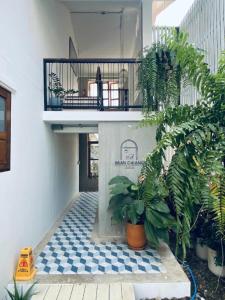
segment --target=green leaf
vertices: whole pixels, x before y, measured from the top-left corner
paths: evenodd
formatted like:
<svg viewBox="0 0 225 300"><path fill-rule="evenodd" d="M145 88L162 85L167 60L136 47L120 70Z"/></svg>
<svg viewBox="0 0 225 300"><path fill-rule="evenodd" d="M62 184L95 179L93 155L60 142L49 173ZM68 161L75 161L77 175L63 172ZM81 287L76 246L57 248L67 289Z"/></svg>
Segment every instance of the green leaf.
<svg viewBox="0 0 225 300"><path fill-rule="evenodd" d="M130 220L132 224L137 224L139 219L134 205L130 205L127 210L127 218L129 222Z"/></svg>
<svg viewBox="0 0 225 300"><path fill-rule="evenodd" d="M112 178L109 183L109 185L119 184L123 184L128 186L133 184L134 183L125 176L117 176L113 178Z"/></svg>
<svg viewBox="0 0 225 300"><path fill-rule="evenodd" d="M33 291L34 287L37 282L34 282L29 288L24 295L24 299L22 300L30 300L32 297L33 296L38 294L38 292Z"/></svg>
<svg viewBox="0 0 225 300"><path fill-rule="evenodd" d="M155 228L146 220L145 219L144 226L146 235L148 242L149 240L150 246L157 247L159 246L159 242L158 238L156 234Z"/></svg>
<svg viewBox="0 0 225 300"><path fill-rule="evenodd" d="M138 185L132 184L130 188L131 188L132 191L138 191L139 189Z"/></svg>
<svg viewBox="0 0 225 300"><path fill-rule="evenodd" d="M144 201L142 200L136 200L135 202L134 200L134 204L136 209L137 214L142 215L144 212L145 207L144 205Z"/></svg>
<svg viewBox="0 0 225 300"><path fill-rule="evenodd" d="M113 209L121 205L122 205L122 204L124 200L124 195L122 194L116 194L118 195L113 195L110 199L109 203L109 207L107 208L112 209Z"/></svg>
<svg viewBox="0 0 225 300"><path fill-rule="evenodd" d="M111 218L111 221L113 225L119 224L123 222L125 218L124 214L123 216L122 206L121 209L119 209L113 212L113 214Z"/></svg>
<svg viewBox="0 0 225 300"><path fill-rule="evenodd" d="M115 186L111 187L111 194L115 195L122 194L126 194L128 193L127 188L130 186L127 184L120 183L122 184L113 185Z"/></svg>
<svg viewBox="0 0 225 300"><path fill-rule="evenodd" d="M158 228L163 228L168 226L168 220L160 213L149 208L147 208L146 211L146 216L148 221L153 225Z"/></svg>
<svg viewBox="0 0 225 300"><path fill-rule="evenodd" d="M169 214L170 212L170 210L167 204L163 201L157 201L155 202L151 202L150 205L151 208L158 211L159 212L166 213L164 214Z"/></svg>
<svg viewBox="0 0 225 300"><path fill-rule="evenodd" d="M14 300L15 298L15 297L12 293L12 292L7 289L6 290L11 300Z"/></svg>
<svg viewBox="0 0 225 300"><path fill-rule="evenodd" d="M156 229L156 234L158 237L158 238L162 240L168 244L169 244L169 234L167 229Z"/></svg>

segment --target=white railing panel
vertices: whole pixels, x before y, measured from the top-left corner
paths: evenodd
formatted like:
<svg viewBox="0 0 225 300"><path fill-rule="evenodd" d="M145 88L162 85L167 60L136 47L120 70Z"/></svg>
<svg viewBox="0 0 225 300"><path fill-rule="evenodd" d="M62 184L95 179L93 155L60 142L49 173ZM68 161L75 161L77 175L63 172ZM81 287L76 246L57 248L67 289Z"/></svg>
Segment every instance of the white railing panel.
<svg viewBox="0 0 225 300"><path fill-rule="evenodd" d="M180 30L183 30L189 33L189 42L193 43L197 47L204 50L206 55L206 61L209 65L212 72L216 72L221 51L225 50L225 0L196 0L193 4L180 26ZM193 87L187 87L182 89L181 98L181 102L184 104L195 104L199 96L196 91Z"/></svg>

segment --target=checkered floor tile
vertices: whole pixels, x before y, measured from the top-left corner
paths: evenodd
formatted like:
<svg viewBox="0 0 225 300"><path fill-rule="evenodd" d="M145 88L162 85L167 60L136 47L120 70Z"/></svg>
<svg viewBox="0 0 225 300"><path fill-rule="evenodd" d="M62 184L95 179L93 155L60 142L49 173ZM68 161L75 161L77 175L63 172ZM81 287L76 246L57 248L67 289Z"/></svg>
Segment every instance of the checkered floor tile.
<svg viewBox="0 0 225 300"><path fill-rule="evenodd" d="M91 235L95 221L98 203L98 193L82 193L78 201L76 201L48 243L38 257L36 263L38 270L38 274L91 274L146 273L152 273L167 272L162 264L160 257L156 251L149 248L142 251L134 251L129 249L126 244L111 243L111 242L97 244L91 241Z"/></svg>

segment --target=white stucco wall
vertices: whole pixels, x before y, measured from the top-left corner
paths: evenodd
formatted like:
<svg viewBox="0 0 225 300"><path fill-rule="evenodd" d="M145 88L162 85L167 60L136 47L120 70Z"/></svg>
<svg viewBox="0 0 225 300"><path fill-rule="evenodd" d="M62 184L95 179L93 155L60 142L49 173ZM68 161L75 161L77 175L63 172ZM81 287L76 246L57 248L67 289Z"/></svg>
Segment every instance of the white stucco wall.
<svg viewBox="0 0 225 300"><path fill-rule="evenodd" d="M73 135L57 135L53 133L49 126L42 121L43 103L43 72L42 61L44 57L68 57L68 46L69 36L73 36L72 27L68 11L62 4L52 0L0 0L0 85L8 86L15 91L12 95L12 123L11 146L11 171L0 173L0 296L2 300L3 288L12 277L19 249L25 246L35 246L52 225L65 206L72 198L78 186L75 169L76 158L75 153L77 137Z"/></svg>
<svg viewBox="0 0 225 300"><path fill-rule="evenodd" d="M135 183L136 183L142 167L140 164L133 167L127 167L123 165L116 165L115 162L119 160L124 159L121 155L122 148L121 146L123 142L129 139L135 142L137 146L137 161L144 161L148 153L150 153L154 148L156 144L155 137L155 127L149 127L141 128L139 122L133 122L126 121L122 122L99 122L99 150L100 154L99 161L99 195L98 232L100 237L112 236L119 237L122 233L119 226L111 225L111 214L108 210L108 206L110 197L109 181L115 176L126 176Z"/></svg>
<svg viewBox="0 0 225 300"><path fill-rule="evenodd" d="M142 0L142 18L143 42L143 49L146 47L150 47L152 43L152 0Z"/></svg>

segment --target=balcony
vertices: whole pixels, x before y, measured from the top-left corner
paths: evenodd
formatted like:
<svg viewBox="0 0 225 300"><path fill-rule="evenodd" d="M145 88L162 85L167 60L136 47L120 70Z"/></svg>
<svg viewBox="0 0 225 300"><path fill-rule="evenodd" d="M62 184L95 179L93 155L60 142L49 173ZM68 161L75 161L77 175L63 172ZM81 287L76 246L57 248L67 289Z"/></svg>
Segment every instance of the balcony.
<svg viewBox="0 0 225 300"><path fill-rule="evenodd" d="M45 111L80 110L86 110L86 109L102 111L129 111L140 110L142 107L142 97L138 87L138 83L140 68L140 61L135 59L44 59L44 107Z"/></svg>

